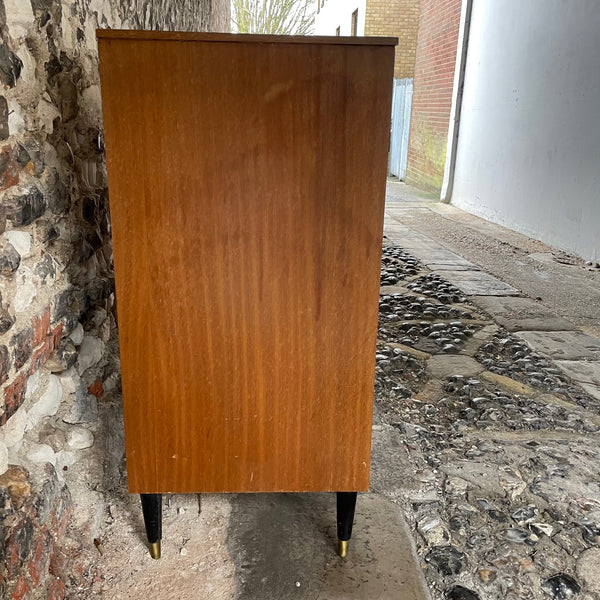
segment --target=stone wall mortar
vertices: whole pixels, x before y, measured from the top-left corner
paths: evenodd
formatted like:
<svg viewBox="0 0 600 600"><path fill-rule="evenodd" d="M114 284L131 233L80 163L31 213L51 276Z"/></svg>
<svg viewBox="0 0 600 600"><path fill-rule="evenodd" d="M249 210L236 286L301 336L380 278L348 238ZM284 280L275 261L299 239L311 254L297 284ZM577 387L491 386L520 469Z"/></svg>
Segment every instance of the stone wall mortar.
<svg viewBox="0 0 600 600"><path fill-rule="evenodd" d="M183 30L229 30L229 5L223 0L0 0L0 505L0 547L7 551L0 555L0 596L8 598L63 598L69 591L64 567L59 574L52 572L52 550L59 547L70 513L69 468L93 441L98 427L98 402L120 385L110 226L95 29L100 28ZM38 507L50 492L42 483L54 479L60 492L40 518ZM14 490L27 488L27 493L20 501Z"/></svg>

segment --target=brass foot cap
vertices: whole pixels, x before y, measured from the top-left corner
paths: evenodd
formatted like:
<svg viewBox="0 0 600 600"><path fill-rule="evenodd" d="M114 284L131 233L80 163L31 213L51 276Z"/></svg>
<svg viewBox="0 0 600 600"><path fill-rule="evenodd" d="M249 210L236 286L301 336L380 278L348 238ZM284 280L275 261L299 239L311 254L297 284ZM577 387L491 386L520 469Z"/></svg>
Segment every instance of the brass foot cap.
<svg viewBox="0 0 600 600"><path fill-rule="evenodd" d="M343 558L346 557L348 548L348 543L350 543L346 540L338 540L338 552L339 556Z"/></svg>
<svg viewBox="0 0 600 600"><path fill-rule="evenodd" d="M159 541L157 542L151 543L149 547L150 554L153 559L159 559L161 556L161 542Z"/></svg>

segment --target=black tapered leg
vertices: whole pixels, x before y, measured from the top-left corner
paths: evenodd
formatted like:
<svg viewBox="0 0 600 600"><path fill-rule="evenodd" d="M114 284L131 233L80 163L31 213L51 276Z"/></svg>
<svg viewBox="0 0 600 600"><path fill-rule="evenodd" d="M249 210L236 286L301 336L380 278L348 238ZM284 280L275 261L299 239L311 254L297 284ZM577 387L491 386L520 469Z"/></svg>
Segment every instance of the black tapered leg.
<svg viewBox="0 0 600 600"><path fill-rule="evenodd" d="M345 557L347 553L348 543L351 537L357 497L357 492L337 492L337 524L338 546L338 552L341 557Z"/></svg>
<svg viewBox="0 0 600 600"><path fill-rule="evenodd" d="M146 531L149 544L150 555L155 559L160 558L161 554L162 524L162 494L140 494L141 500L142 508Z"/></svg>

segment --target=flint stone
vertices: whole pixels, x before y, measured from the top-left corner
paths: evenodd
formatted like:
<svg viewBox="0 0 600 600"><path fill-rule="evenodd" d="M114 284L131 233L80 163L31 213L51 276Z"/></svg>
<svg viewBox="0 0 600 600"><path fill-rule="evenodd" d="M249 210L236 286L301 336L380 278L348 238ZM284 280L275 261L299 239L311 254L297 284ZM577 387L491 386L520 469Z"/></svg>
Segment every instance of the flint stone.
<svg viewBox="0 0 600 600"><path fill-rule="evenodd" d="M0 153L0 190L5 190L14 186L19 182L19 175L18 166L13 155L13 150L10 145L2 146ZM6 221L9 217L8 213L9 209L12 205L6 198L2 201L1 222L0 232L4 232L6 225ZM15 194L15 191L10 192Z"/></svg>
<svg viewBox="0 0 600 600"><path fill-rule="evenodd" d="M54 451L57 452L61 451L64 447L65 443L65 436L63 431L54 427L47 423L38 436L38 442L51 446Z"/></svg>
<svg viewBox="0 0 600 600"><path fill-rule="evenodd" d="M77 350L73 342L67 339L61 341L59 348L50 356L44 366L52 373L59 373L67 370L74 365L77 359Z"/></svg>
<svg viewBox="0 0 600 600"><path fill-rule="evenodd" d="M35 225L35 230L36 238L40 243L46 244L57 239L59 235L57 230L51 222L45 219L39 219Z"/></svg>
<svg viewBox="0 0 600 600"><path fill-rule="evenodd" d="M55 323L60 320L68 318L73 319L73 313L71 309L72 293L73 288L69 286L55 296L52 303L51 316L52 323Z"/></svg>
<svg viewBox="0 0 600 600"><path fill-rule="evenodd" d="M4 442L0 442L0 475L4 474L8 469L8 448Z"/></svg>
<svg viewBox="0 0 600 600"><path fill-rule="evenodd" d="M61 73L58 77L58 96L59 100L58 105L63 122L67 122L73 119L77 116L79 109L79 103L77 86L69 75L65 73Z"/></svg>
<svg viewBox="0 0 600 600"><path fill-rule="evenodd" d="M33 444L26 453L25 458L30 462L38 464L50 463L54 465L56 461L55 452L51 447L45 444Z"/></svg>
<svg viewBox="0 0 600 600"><path fill-rule="evenodd" d="M563 573L559 573L551 577L542 583L541 588L555 600L568 600L581 592L581 587L574 578L567 574Z"/></svg>
<svg viewBox="0 0 600 600"><path fill-rule="evenodd" d="M79 388L81 380L76 370L73 367L58 375L63 391L64 400L68 401L70 395L74 395Z"/></svg>
<svg viewBox="0 0 600 600"><path fill-rule="evenodd" d="M81 345L84 338L84 331L83 327L81 323L77 323L77 324L73 331L69 336L72 342L77 346Z"/></svg>
<svg viewBox="0 0 600 600"><path fill-rule="evenodd" d="M526 532L521 530L510 528L505 531L505 537L508 541L516 543L527 543L529 539L529 534Z"/></svg>
<svg viewBox="0 0 600 600"><path fill-rule="evenodd" d="M35 275L41 279L42 283L46 283L46 279L49 278L53 279L56 275L56 269L55 262L53 258L50 254L46 253L41 261L35 266L34 271Z"/></svg>
<svg viewBox="0 0 600 600"><path fill-rule="evenodd" d="M76 463L76 459L75 454L69 450L62 450L56 453L56 467L59 477L65 467L69 467Z"/></svg>
<svg viewBox="0 0 600 600"><path fill-rule="evenodd" d="M56 414L60 405L62 397L62 387L58 378L54 375L50 375L47 387L39 399L28 412L28 419L27 430L33 429L44 417L51 416Z"/></svg>
<svg viewBox="0 0 600 600"><path fill-rule="evenodd" d="M12 448L18 445L22 440L24 435L27 422L27 411L21 406L10 418L0 430L0 439L8 448Z"/></svg>
<svg viewBox="0 0 600 600"><path fill-rule="evenodd" d="M450 540L450 534L449 532L442 523L439 517L436 516L432 518L427 517L418 522L417 529L429 546L441 546L448 543Z"/></svg>
<svg viewBox="0 0 600 600"><path fill-rule="evenodd" d="M0 307L0 335L6 333L14 324L16 320L14 316L9 313L5 308Z"/></svg>
<svg viewBox="0 0 600 600"><path fill-rule="evenodd" d="M21 258L18 252L10 242L5 242L0 245L0 274L7 277L13 274L18 268L21 262Z"/></svg>
<svg viewBox="0 0 600 600"><path fill-rule="evenodd" d="M8 378L11 366L10 357L7 347L4 345L0 345L0 384L5 382Z"/></svg>
<svg viewBox="0 0 600 600"><path fill-rule="evenodd" d="M1 43L0 46L0 81L11 88L15 86L17 81L20 76L22 70L23 64L20 58L15 53L11 51L5 43ZM16 34L13 29L9 27L12 36ZM18 4L28 4L23 1ZM9 10L7 16L11 13Z"/></svg>
<svg viewBox="0 0 600 600"><path fill-rule="evenodd" d="M456 547L449 545L444 546L433 547L426 557L426 562L430 563L438 569L443 575L448 576L457 574L462 570L464 555Z"/></svg>
<svg viewBox="0 0 600 600"><path fill-rule="evenodd" d="M8 575L13 574L13 572L20 568L23 563L30 554L33 545L34 533L34 525L30 517L26 517L10 537L11 539L11 545L17 550L13 554L14 562L9 563ZM12 595L13 600L19 597L17 595Z"/></svg>
<svg viewBox="0 0 600 600"><path fill-rule="evenodd" d="M37 289L33 282L33 272L27 267L21 266L17 273L17 291L14 298L13 306L16 313L24 312L30 306L37 294Z"/></svg>
<svg viewBox="0 0 600 600"><path fill-rule="evenodd" d="M71 201L69 191L58 175L59 174L55 174L53 182L49 185L48 194L48 205L51 212L56 215L64 214L68 209Z"/></svg>
<svg viewBox="0 0 600 600"><path fill-rule="evenodd" d="M80 347L80 350L77 362L77 370L80 376L85 371L99 362L104 352L104 343L97 337L89 335L85 335Z"/></svg>
<svg viewBox="0 0 600 600"><path fill-rule="evenodd" d="M11 197L7 202L7 218L12 221L14 225L20 227L29 225L44 214L46 207L46 201L43 194L35 185L29 192Z"/></svg>
<svg viewBox="0 0 600 600"><path fill-rule="evenodd" d="M42 524L46 521L52 507L55 503L59 495L61 488L54 465L55 465L55 457L53 452L54 461L47 461L52 464L45 466L45 482L41 490L36 504L36 508L38 521Z"/></svg>
<svg viewBox="0 0 600 600"><path fill-rule="evenodd" d="M76 392L75 402L68 415L63 418L64 422L71 424L94 423L98 418L97 398L91 394L87 393L80 389Z"/></svg>
<svg viewBox="0 0 600 600"><path fill-rule="evenodd" d="M457 585L447 590L445 596L446 600L480 600L480 596L475 592L469 589L459 585Z"/></svg>
<svg viewBox="0 0 600 600"><path fill-rule="evenodd" d="M25 396L26 399L31 399L39 387L41 379L41 375L39 370L38 370L28 378L26 387Z"/></svg>
<svg viewBox="0 0 600 600"><path fill-rule="evenodd" d="M525 524L533 521L536 517L539 511L535 506L529 505L528 506L524 506L517 509L511 513L511 517L520 524Z"/></svg>
<svg viewBox="0 0 600 600"><path fill-rule="evenodd" d="M9 105L9 110L8 123L10 135L15 135L22 134L25 130L25 121L22 113L22 109L19 103L14 100L12 100Z"/></svg>
<svg viewBox="0 0 600 600"><path fill-rule="evenodd" d="M94 437L91 431L81 427L77 427L70 430L67 434L67 443L71 449L78 450L88 448L92 446L94 442Z"/></svg>
<svg viewBox="0 0 600 600"><path fill-rule="evenodd" d="M103 308L99 308L92 312L91 321L96 328L100 328L103 323L105 322L108 315L107 311Z"/></svg>
<svg viewBox="0 0 600 600"><path fill-rule="evenodd" d="M34 17L31 3L18 0L5 0L4 4L6 8L6 25L13 39L27 35L28 30L34 22Z"/></svg>
<svg viewBox="0 0 600 600"><path fill-rule="evenodd" d="M33 174L39 176L43 173L45 166L43 154L38 145L34 140L29 139L18 145L19 152L17 158L17 163L24 169L30 162L33 166Z"/></svg>
<svg viewBox="0 0 600 600"><path fill-rule="evenodd" d="M543 534L549 537L551 537L554 531L554 527L547 523L543 523L535 522L531 523L530 527L535 533L539 534Z"/></svg>
<svg viewBox="0 0 600 600"><path fill-rule="evenodd" d="M11 339L10 345L14 348L13 353L13 357L14 365L17 370L21 368L29 359L32 353L33 335L33 331L30 329L26 329L14 335Z"/></svg>
<svg viewBox="0 0 600 600"><path fill-rule="evenodd" d="M498 469L495 465L484 462L458 460L451 464L443 464L440 469L449 476L463 479L472 487L481 491L495 495L502 489L500 485Z"/></svg>
<svg viewBox="0 0 600 600"><path fill-rule="evenodd" d="M32 236L27 232L15 230L5 231L3 235L6 240L12 245L22 258L29 256L31 248Z"/></svg>
<svg viewBox="0 0 600 600"><path fill-rule="evenodd" d="M9 110L7 101L4 96L0 96L0 140L5 140L10 136L8 122L9 114Z"/></svg>

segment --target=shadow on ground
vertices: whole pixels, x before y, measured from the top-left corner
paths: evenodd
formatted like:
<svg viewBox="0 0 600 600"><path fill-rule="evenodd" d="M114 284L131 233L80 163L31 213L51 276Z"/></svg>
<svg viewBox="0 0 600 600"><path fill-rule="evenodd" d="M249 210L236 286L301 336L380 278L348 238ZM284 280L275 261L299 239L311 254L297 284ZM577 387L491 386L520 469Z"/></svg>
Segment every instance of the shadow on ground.
<svg viewBox="0 0 600 600"><path fill-rule="evenodd" d="M411 553L411 545L395 504L376 494L361 494L358 501L354 533L348 557L342 560L336 553L335 494L246 494L233 496L227 536L227 547L235 566L237 597L241 600L286 600L290 599L347 600L369 600L401 598L408 600L424 598Z"/></svg>

